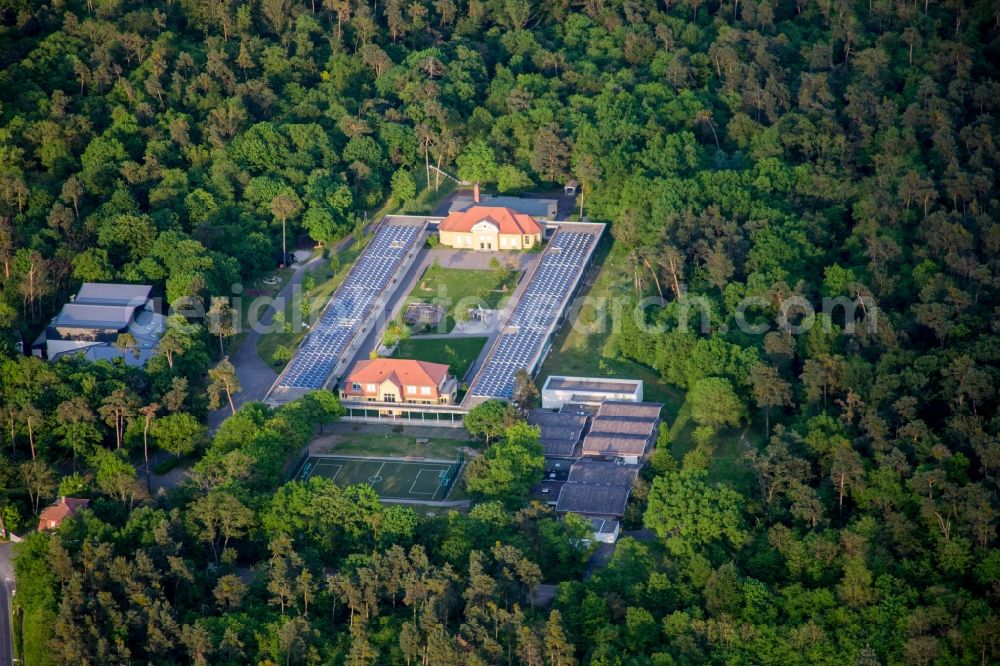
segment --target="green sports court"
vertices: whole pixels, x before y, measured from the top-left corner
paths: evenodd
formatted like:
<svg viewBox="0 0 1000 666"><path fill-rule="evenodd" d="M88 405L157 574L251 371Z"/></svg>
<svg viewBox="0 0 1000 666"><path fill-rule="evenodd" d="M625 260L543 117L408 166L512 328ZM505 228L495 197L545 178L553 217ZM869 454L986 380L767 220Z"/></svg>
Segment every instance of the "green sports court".
<svg viewBox="0 0 1000 666"><path fill-rule="evenodd" d="M304 481L315 475L330 479L340 486L364 483L371 485L381 499L402 499L416 501L440 501L445 499L461 467L461 461L416 461L382 458L368 458L337 456L310 456L304 462L296 478Z"/></svg>

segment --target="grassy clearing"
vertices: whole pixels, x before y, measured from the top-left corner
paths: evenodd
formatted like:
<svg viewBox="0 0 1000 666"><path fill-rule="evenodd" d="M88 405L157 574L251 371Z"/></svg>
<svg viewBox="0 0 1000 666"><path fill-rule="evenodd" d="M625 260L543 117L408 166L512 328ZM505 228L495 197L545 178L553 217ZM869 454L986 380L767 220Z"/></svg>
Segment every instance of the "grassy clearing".
<svg viewBox="0 0 1000 666"><path fill-rule="evenodd" d="M321 436L314 441L313 451L328 454L379 457L408 457L412 456L450 460L455 460L459 458L461 447L477 447L478 443L470 440L440 438L431 438L426 446L417 446L416 436L397 433L340 433Z"/></svg>
<svg viewBox="0 0 1000 666"><path fill-rule="evenodd" d="M454 308L461 307L471 307L474 303L481 302L486 309L500 309L509 298L517 283L519 271L509 269L485 270L455 269L433 265L427 268L407 297L406 303L419 302L431 303L439 299L452 304L447 313L444 327L439 332L449 332L455 327Z"/></svg>
<svg viewBox="0 0 1000 666"><path fill-rule="evenodd" d="M412 199L408 200L401 205L398 212L402 214L431 214L442 200L457 187L456 183L442 176L437 181L432 170L429 184L426 180L425 168L417 167L412 174L415 180L417 188L417 195Z"/></svg>
<svg viewBox="0 0 1000 666"><path fill-rule="evenodd" d="M472 365L479 356L489 338L483 337L457 337L448 339L438 338L422 339L418 337L402 341L397 347L393 355L394 358L402 358L413 359L437 363L445 363L449 365L450 372L461 381Z"/></svg>
<svg viewBox="0 0 1000 666"><path fill-rule="evenodd" d="M282 345L294 351L309 330L304 327L296 327L293 322L300 319L312 324L318 319L335 291L343 281L370 239L370 235L350 244L347 248L335 253L338 259L338 269L334 271L332 265L332 259L325 262L303 275L303 285L311 275L313 284L312 289L302 291L302 300L308 300L310 309L308 317L302 318L299 299L289 298L283 305L285 321L291 323L291 331L276 331L261 336L257 348L258 356L267 363L280 372L287 361L274 361L274 353Z"/></svg>
<svg viewBox="0 0 1000 666"><path fill-rule="evenodd" d="M281 291L295 272L292 268L280 269L276 268L260 276L245 286L240 299L234 299L234 304L239 303L238 313L240 317L239 332L234 336L226 341L226 348L230 354L239 349L254 322L250 321L250 306L256 298L265 297L273 297ZM272 285L265 284L265 280L269 280L277 277L278 282Z"/></svg>
<svg viewBox="0 0 1000 666"><path fill-rule="evenodd" d="M724 482L747 494L754 492L753 475L744 458L747 443L754 447L760 447L765 438L759 423L753 422L748 426L724 429L713 436L711 443L711 461L708 468L709 481ZM671 424L669 433L671 455L681 464L685 455L695 448L693 433L697 425L691 417L691 406L685 400L672 421L665 417L667 423Z"/></svg>

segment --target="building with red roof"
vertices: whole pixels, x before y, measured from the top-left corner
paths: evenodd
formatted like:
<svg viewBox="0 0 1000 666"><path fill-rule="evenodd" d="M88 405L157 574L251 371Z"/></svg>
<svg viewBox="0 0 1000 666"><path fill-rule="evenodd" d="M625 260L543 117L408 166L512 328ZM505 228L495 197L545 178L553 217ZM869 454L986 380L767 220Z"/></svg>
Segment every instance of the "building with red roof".
<svg viewBox="0 0 1000 666"><path fill-rule="evenodd" d="M38 531L56 529L61 525L64 520L73 516L81 510L89 506L89 500L76 498L64 497L60 497L58 501L47 507L41 513L39 518Z"/></svg>
<svg viewBox="0 0 1000 666"><path fill-rule="evenodd" d="M341 400L392 403L429 404L453 404L457 396L458 382L449 372L449 366L443 364L407 359L376 358L358 361L344 380L340 389Z"/></svg>
<svg viewBox="0 0 1000 666"><path fill-rule="evenodd" d="M452 212L441 221L438 228L441 244L457 249L470 249L479 251L520 250L532 248L541 243L542 233L541 225L532 216L520 213L508 207L475 205L465 210Z"/></svg>

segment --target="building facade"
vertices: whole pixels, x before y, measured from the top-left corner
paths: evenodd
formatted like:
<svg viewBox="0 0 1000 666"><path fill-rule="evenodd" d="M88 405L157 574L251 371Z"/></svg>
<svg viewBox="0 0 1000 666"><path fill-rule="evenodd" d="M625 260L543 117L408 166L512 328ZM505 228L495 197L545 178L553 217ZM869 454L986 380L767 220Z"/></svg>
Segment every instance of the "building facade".
<svg viewBox="0 0 1000 666"><path fill-rule="evenodd" d="M523 214L506 207L474 206L464 211L451 213L439 223L438 230L441 244L456 249L466 249L480 251L520 250L530 249L541 244L543 230L539 223L529 215Z"/></svg>
<svg viewBox="0 0 1000 666"><path fill-rule="evenodd" d="M357 362L343 382L339 392L341 400L346 402L389 403L436 405L447 405L456 403L458 382L449 372L448 365L407 359L376 358Z"/></svg>

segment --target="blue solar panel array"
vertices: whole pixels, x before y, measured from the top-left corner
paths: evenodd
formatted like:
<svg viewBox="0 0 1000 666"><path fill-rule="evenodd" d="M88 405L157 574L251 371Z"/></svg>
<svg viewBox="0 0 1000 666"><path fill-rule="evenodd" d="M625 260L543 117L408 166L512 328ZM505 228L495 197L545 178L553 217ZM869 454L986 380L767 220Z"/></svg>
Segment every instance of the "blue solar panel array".
<svg viewBox="0 0 1000 666"><path fill-rule="evenodd" d="M319 389L323 386L374 305L379 295L389 283L422 230L415 226L382 225L332 298L326 310L288 365L279 382L278 387Z"/></svg>
<svg viewBox="0 0 1000 666"><path fill-rule="evenodd" d="M508 322L508 327L499 337L484 365L474 380L470 390L472 396L510 398L513 394L515 373L519 369L527 369L533 358L544 343L549 328L560 314L560 306L582 273L590 245L595 239L594 235L587 233L559 231L554 235L540 261L538 268L516 306Z"/></svg>

